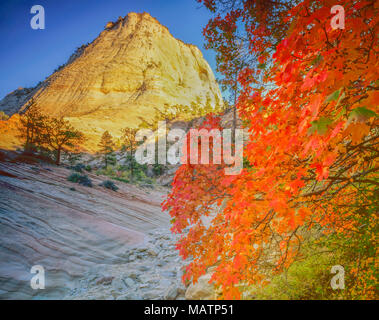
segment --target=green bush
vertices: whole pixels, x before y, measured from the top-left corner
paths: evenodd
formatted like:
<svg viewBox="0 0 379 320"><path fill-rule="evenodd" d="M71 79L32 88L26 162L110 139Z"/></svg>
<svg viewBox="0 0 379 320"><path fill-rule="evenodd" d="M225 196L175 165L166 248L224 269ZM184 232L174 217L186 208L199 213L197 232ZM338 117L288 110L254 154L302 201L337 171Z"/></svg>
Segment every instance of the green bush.
<svg viewBox="0 0 379 320"><path fill-rule="evenodd" d="M325 248L311 246L303 248L303 257L294 263L284 272L277 275L271 275L269 284L263 287L247 287L244 291L246 299L263 300L327 300L338 299L344 293L340 290L332 290L330 282L333 276L331 269L333 265L337 265L341 263L341 258L339 254L335 252L331 252Z"/></svg>
<svg viewBox="0 0 379 320"><path fill-rule="evenodd" d="M156 164L156 163L154 164L152 169L155 176L159 176L163 174L165 170L165 166L161 164Z"/></svg>
<svg viewBox="0 0 379 320"><path fill-rule="evenodd" d="M117 191L119 188L114 184L115 183L109 180L107 180L103 182L99 185L102 186L113 191Z"/></svg>
<svg viewBox="0 0 379 320"><path fill-rule="evenodd" d="M118 170L112 166L109 166L105 167L96 171L96 174L99 175L103 175L107 176L112 177L116 175L116 171Z"/></svg>
<svg viewBox="0 0 379 320"><path fill-rule="evenodd" d="M77 172L82 173L85 168L85 165L83 164L77 164L71 168L73 170Z"/></svg>
<svg viewBox="0 0 379 320"><path fill-rule="evenodd" d="M64 155L66 159L67 159L71 166L73 166L78 162L80 161L82 157L82 153L66 152Z"/></svg>
<svg viewBox="0 0 379 320"><path fill-rule="evenodd" d="M92 167L89 165L85 165L81 163L80 163L78 164L77 164L71 167L72 170L77 172L82 173L84 171L90 172L92 171Z"/></svg>
<svg viewBox="0 0 379 320"><path fill-rule="evenodd" d="M76 183L78 183L80 179L81 175L77 173L73 173L68 177L68 181Z"/></svg>
<svg viewBox="0 0 379 320"><path fill-rule="evenodd" d="M129 180L130 178L130 173L124 168L126 167L120 166L115 167L113 166L108 166L108 167L97 170L96 173L98 175L104 175L112 178L113 179L119 178Z"/></svg>
<svg viewBox="0 0 379 320"><path fill-rule="evenodd" d="M128 179L115 177L113 179L118 181L126 183L130 183L130 180Z"/></svg>
<svg viewBox="0 0 379 320"><path fill-rule="evenodd" d="M2 111L0 111L0 120L1 120L5 121L9 119L9 116L7 115Z"/></svg>
<svg viewBox="0 0 379 320"><path fill-rule="evenodd" d="M93 186L92 183L91 179L86 175L82 175L78 173L73 173L68 177L68 181L69 181L80 184L84 186L91 187Z"/></svg>
<svg viewBox="0 0 379 320"><path fill-rule="evenodd" d="M117 160L115 154L113 153L111 153L106 155L105 154L107 166L115 166L117 164Z"/></svg>
<svg viewBox="0 0 379 320"><path fill-rule="evenodd" d="M130 167L127 163L123 165L111 166L110 165L104 168L97 170L96 173L98 175L104 175L109 177L115 180L127 183L133 182L137 183L141 183L152 184L154 180L146 176L145 170L147 170L147 166L137 165L133 166L133 177L131 176L131 172Z"/></svg>

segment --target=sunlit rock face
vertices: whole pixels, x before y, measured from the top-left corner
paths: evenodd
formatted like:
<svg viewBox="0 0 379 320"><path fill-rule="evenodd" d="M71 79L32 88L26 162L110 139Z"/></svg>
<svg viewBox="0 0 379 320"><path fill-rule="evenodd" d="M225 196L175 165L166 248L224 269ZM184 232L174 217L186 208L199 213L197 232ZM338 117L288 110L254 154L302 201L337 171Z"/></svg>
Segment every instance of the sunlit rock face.
<svg viewBox="0 0 379 320"><path fill-rule="evenodd" d="M15 112L24 110L32 97L36 106L43 112L52 116L64 116L97 143L102 133L107 130L115 136L119 136L121 128L128 126L134 126L140 121L138 117L151 118L154 114L154 108L161 109L168 105L190 105L193 101L204 105L207 99L214 104L222 102L220 91L212 71L199 49L174 38L167 29L147 13L130 13L125 17L106 24L105 28L93 42L76 50L67 63L43 82L23 95L18 89L0 102L0 108L10 115Z"/></svg>

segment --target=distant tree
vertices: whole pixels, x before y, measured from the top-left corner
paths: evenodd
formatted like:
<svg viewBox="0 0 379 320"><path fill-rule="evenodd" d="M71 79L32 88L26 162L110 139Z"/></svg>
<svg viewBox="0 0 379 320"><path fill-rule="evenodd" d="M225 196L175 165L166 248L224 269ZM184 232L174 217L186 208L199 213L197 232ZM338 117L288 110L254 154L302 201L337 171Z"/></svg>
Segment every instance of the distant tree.
<svg viewBox="0 0 379 320"><path fill-rule="evenodd" d="M24 142L24 151L25 153L36 151L41 148L44 143L43 138L45 134L44 132L45 128L45 124L47 117L43 115L35 108L29 108L34 105L33 101L30 101L28 110L25 113L21 115L20 120L21 124L19 128L19 136Z"/></svg>
<svg viewBox="0 0 379 320"><path fill-rule="evenodd" d="M149 120L143 117L139 117L140 122L139 127L142 128L146 128L150 129L154 131L157 130L158 126L158 122L163 121L167 123L169 123L177 117L179 113L178 112L178 108L173 106L169 106L168 104L165 104L163 109L160 109L156 107L154 109L154 114L153 119Z"/></svg>
<svg viewBox="0 0 379 320"><path fill-rule="evenodd" d="M55 154L55 163L59 166L62 150L66 147L73 148L84 139L84 135L73 127L68 121L61 118L54 118L43 115L35 106L33 99L32 98L25 109L26 111L21 115L20 120L21 124L19 128L19 136L24 142L24 153L37 152L42 153L53 151Z"/></svg>
<svg viewBox="0 0 379 320"><path fill-rule="evenodd" d="M135 164L134 153L138 145L138 142L137 142L135 137L138 130L137 128L131 128L127 127L122 130L122 139L124 143L125 146L125 150L129 152L129 164L131 176L131 180L133 180L134 176L134 170Z"/></svg>
<svg viewBox="0 0 379 320"><path fill-rule="evenodd" d="M81 152L79 148L79 146L75 146L73 150L70 151L72 152L65 152L64 154L65 160L67 160L71 166L73 166L80 162L82 158L83 154Z"/></svg>
<svg viewBox="0 0 379 320"><path fill-rule="evenodd" d="M56 155L55 161L56 165L60 165L60 159L62 151L64 147L73 148L84 140L84 137L83 133L73 127L68 121L61 118L47 118L43 125L43 142L47 144L51 148L52 148Z"/></svg>
<svg viewBox="0 0 379 320"><path fill-rule="evenodd" d="M223 76L219 81L222 90L229 93L229 97L228 106L231 108L233 116L232 123L232 142L235 138L234 134L237 127L237 104L239 92L241 89L238 79L239 72L245 68L248 64L245 44L241 39L237 39L233 42L232 47L233 47L230 59L228 62L228 68L225 67L225 62L219 57L216 59L217 63L217 70ZM210 42L208 47L214 48Z"/></svg>
<svg viewBox="0 0 379 320"><path fill-rule="evenodd" d="M105 167L107 167L109 163L110 157L114 151L115 146L112 135L107 131L105 131L102 136L99 144L98 145L100 149L100 151L104 156Z"/></svg>
<svg viewBox="0 0 379 320"><path fill-rule="evenodd" d="M179 104L173 105L165 104L164 108L160 109L156 107L154 108L155 110L154 115L150 121L145 118L139 116L140 123L139 128L147 128L153 130L157 130L158 126L158 122L164 121L168 124L178 120L190 121L196 118L205 116L210 113L221 113L224 109L224 101L220 101L220 98L217 96L214 97L215 101L212 100L209 94L207 94L205 102L198 96L192 101L190 105L183 105Z"/></svg>

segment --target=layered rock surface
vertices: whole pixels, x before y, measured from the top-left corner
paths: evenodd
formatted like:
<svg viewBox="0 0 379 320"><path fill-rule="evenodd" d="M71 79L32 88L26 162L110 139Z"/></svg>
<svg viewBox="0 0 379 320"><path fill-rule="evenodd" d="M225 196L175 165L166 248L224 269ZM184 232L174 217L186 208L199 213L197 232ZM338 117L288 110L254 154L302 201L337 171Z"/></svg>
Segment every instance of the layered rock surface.
<svg viewBox="0 0 379 320"><path fill-rule="evenodd" d="M0 299L64 298L103 299L127 298L132 299L177 298L184 297L184 289L180 283L182 263L174 246L175 240L170 234L169 214L161 212L160 203L166 191L141 189L122 183L117 183L119 190L115 192L104 188L98 185L106 178L90 174L94 187L90 188L66 181L70 173L68 169L37 165L15 164L0 161ZM41 265L45 268L46 286L45 290L32 290L30 285L31 269L33 265Z"/></svg>
<svg viewBox="0 0 379 320"><path fill-rule="evenodd" d="M158 228L148 233L147 237L147 241L134 247L128 248L125 252L125 262L108 265L100 264L92 268L78 281L78 285L67 294L63 299L88 300L98 299L135 300L145 299L152 300L161 299L170 300L185 299L185 294L186 290L181 280L183 273L183 262L175 249L175 244L176 238L171 234L167 228Z"/></svg>

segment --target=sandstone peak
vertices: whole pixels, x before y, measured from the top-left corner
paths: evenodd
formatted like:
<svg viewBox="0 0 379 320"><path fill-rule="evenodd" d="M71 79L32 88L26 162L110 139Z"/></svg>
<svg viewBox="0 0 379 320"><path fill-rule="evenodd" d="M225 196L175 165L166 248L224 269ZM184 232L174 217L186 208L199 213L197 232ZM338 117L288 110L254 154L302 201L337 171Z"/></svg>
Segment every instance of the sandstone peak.
<svg viewBox="0 0 379 320"><path fill-rule="evenodd" d="M141 13L131 12L124 17L119 16L119 17L116 21L112 21L108 22L105 28L106 29L110 29L117 25L117 24L125 22L127 23L134 24L134 25L138 22L142 20L146 20L146 22L154 23L158 24L162 26L157 19L153 18L149 13L145 12ZM124 26L125 24L121 25Z"/></svg>
<svg viewBox="0 0 379 320"><path fill-rule="evenodd" d="M136 13L132 12L123 18L121 16L117 21L107 23L104 29L95 40L88 44L77 48L66 64L57 69L53 74L34 88L17 90L5 97L0 103L0 110L4 110L8 115L25 110L32 98L36 107L46 114L53 116L63 116L84 132L96 146L103 131L107 130L114 136L120 136L121 127L138 125L140 118L152 118L156 108L161 110L167 106L180 104L190 106L193 102L204 106L207 102L216 105L222 103L221 93L212 71L201 52L196 46L187 44L173 37L168 29L147 13Z"/></svg>

